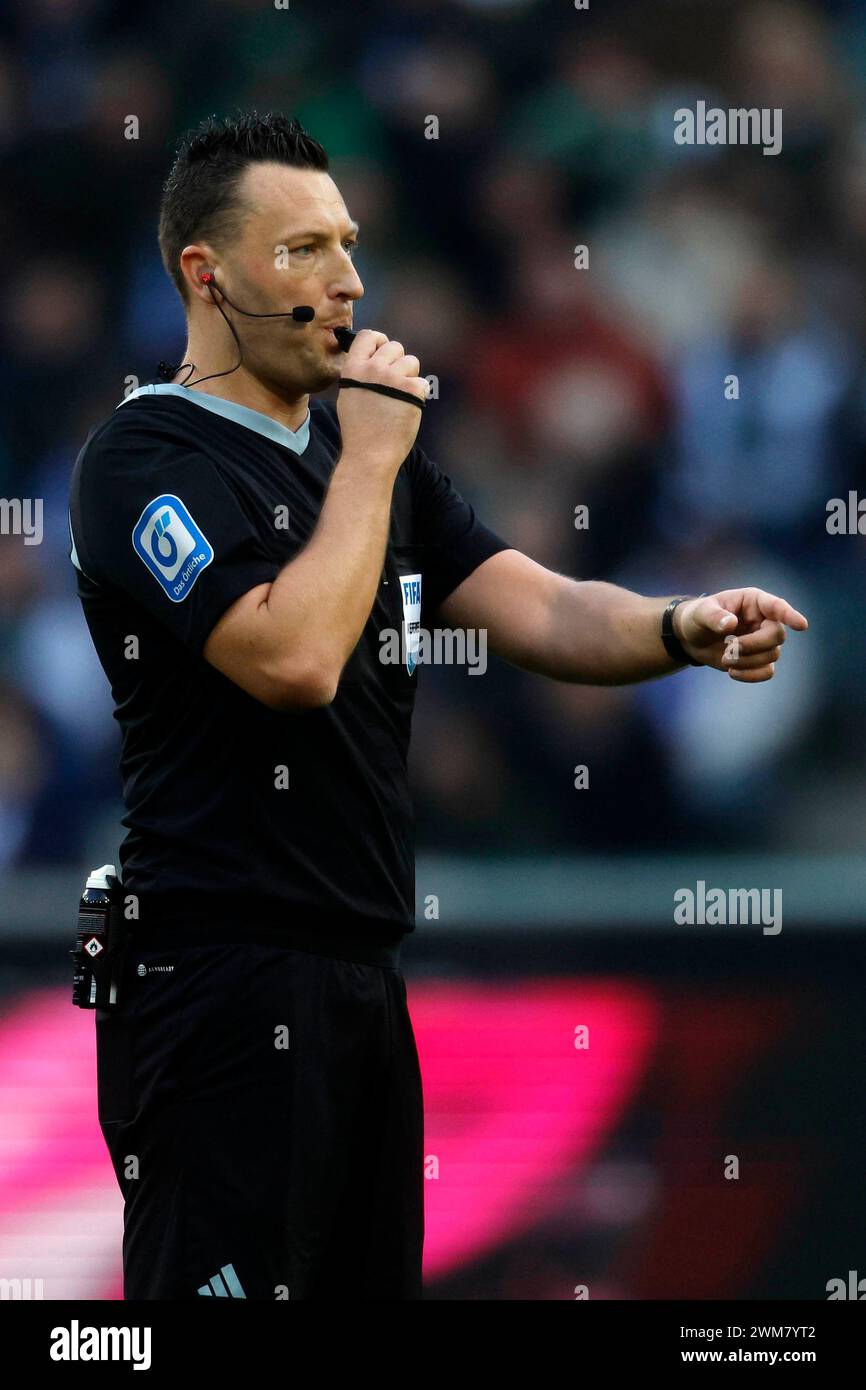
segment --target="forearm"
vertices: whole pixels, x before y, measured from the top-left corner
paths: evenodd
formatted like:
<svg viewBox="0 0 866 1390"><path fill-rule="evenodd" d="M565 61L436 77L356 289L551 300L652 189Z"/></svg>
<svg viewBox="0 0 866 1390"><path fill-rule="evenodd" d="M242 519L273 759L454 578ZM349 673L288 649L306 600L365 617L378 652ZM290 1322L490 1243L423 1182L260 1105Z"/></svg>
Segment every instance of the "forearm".
<svg viewBox="0 0 866 1390"><path fill-rule="evenodd" d="M547 621L533 668L559 680L600 685L626 684L664 676L682 668L669 657L660 637L661 616L671 597L646 597L602 581L576 581L558 575L549 600Z"/></svg>
<svg viewBox="0 0 866 1390"><path fill-rule="evenodd" d="M338 676L358 641L372 609L384 562L396 468L390 463L374 462L346 453L337 461L314 533L301 553L286 565L271 586L264 604L271 643L278 650L288 650L301 643L309 662Z"/></svg>
<svg viewBox="0 0 866 1390"><path fill-rule="evenodd" d="M489 557L448 596L439 609L450 625L485 632L491 650L513 665L563 681L600 685L618 685L658 678L683 668L686 661L725 672L734 680L750 683L771 679L787 625L805 632L809 621L782 598L753 588L732 589L679 602L672 610L672 634L679 642L682 662L670 657L661 636L661 621L670 597L646 597L602 581L575 581L542 566L511 547Z"/></svg>

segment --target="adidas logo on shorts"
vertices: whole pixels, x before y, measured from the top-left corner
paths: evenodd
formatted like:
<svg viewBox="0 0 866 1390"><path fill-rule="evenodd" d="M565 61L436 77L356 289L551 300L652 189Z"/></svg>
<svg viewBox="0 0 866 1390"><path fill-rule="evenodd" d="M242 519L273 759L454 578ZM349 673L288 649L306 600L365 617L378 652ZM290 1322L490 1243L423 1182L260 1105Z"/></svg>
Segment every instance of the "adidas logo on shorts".
<svg viewBox="0 0 866 1390"><path fill-rule="evenodd" d="M209 1283L203 1285L196 1290L199 1295L224 1297L245 1298L245 1293L232 1265L228 1264L222 1267L218 1274L210 1278Z"/></svg>

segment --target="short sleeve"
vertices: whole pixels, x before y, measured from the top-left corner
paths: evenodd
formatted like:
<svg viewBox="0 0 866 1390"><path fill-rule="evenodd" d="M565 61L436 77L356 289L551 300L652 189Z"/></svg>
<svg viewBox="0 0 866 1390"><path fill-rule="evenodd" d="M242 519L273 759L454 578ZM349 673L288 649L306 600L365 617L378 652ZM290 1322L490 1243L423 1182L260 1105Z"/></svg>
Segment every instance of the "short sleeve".
<svg viewBox="0 0 866 1390"><path fill-rule="evenodd" d="M77 568L91 581L119 589L142 606L196 654L200 654L213 627L231 604L251 589L276 577L281 566L268 554L240 498L212 461L202 454L141 435L138 443L85 448L77 465L78 479L70 497L70 530Z"/></svg>
<svg viewBox="0 0 866 1390"><path fill-rule="evenodd" d="M449 476L444 473L416 446L411 459L415 535L423 548L425 606L434 609L482 563L496 553L513 547L479 519L474 509L454 487Z"/></svg>

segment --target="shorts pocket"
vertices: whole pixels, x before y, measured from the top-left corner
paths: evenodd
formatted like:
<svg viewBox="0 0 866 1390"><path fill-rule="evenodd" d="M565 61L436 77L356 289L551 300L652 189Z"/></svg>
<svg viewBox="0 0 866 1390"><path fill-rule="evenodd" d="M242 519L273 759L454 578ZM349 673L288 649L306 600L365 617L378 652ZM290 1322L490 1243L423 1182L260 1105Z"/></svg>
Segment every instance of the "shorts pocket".
<svg viewBox="0 0 866 1390"><path fill-rule="evenodd" d="M118 1012L95 1010L98 1116L100 1124L124 1123L131 1118L133 1106L132 1063L132 1028L128 1010L121 1008Z"/></svg>

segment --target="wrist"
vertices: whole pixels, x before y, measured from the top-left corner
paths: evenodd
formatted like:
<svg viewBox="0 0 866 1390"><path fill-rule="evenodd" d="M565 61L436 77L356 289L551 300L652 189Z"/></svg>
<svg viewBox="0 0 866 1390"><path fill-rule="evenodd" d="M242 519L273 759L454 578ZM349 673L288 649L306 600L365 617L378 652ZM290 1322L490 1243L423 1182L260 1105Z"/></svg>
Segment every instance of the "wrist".
<svg viewBox="0 0 866 1390"><path fill-rule="evenodd" d="M686 606L698 600L696 596L677 596L669 601L662 614L660 633L662 641L670 658L677 666L696 665L703 664L690 655L685 644L681 622Z"/></svg>
<svg viewBox="0 0 866 1390"><path fill-rule="evenodd" d="M695 600L687 597L673 609L671 617L671 624L674 636L681 644L683 643L682 622L685 609Z"/></svg>
<svg viewBox="0 0 866 1390"><path fill-rule="evenodd" d="M398 458L396 451L386 445L382 447L372 447L365 449L351 448L342 450L336 464L343 465L343 472L357 473L367 476L395 477L406 457Z"/></svg>

